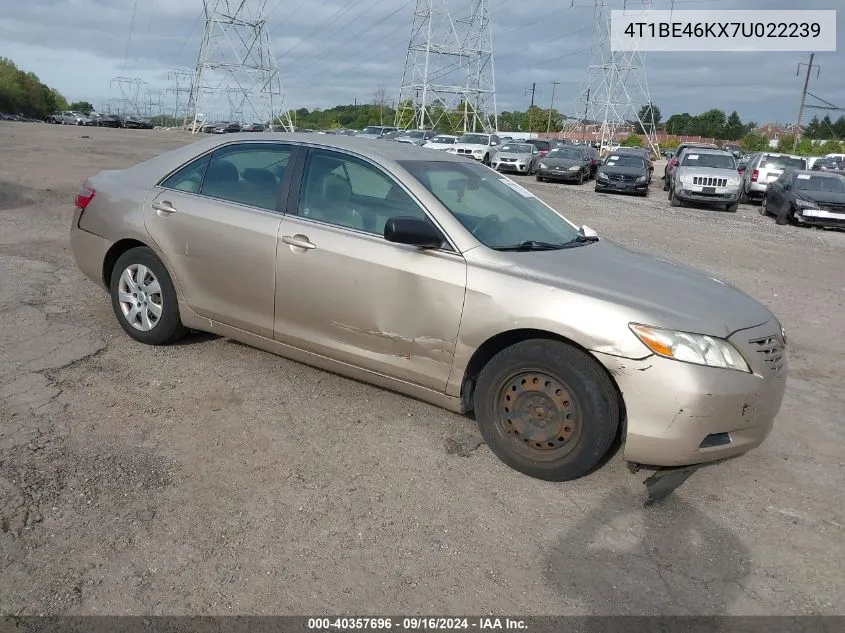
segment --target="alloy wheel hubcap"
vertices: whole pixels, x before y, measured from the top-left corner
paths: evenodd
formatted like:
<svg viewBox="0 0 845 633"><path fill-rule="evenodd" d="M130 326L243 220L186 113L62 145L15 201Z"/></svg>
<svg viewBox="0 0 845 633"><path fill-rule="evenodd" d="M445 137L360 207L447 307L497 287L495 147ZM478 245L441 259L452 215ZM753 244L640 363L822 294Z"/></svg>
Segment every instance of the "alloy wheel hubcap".
<svg viewBox="0 0 845 633"><path fill-rule="evenodd" d="M502 383L498 392L496 404L497 422L500 432L514 443L520 452L534 459L546 460L557 459L571 451L580 437L581 423L580 410L570 391L558 378L540 371L518 373Z"/></svg>
<svg viewBox="0 0 845 633"><path fill-rule="evenodd" d="M150 331L158 324L161 318L163 309L163 298L160 283L150 269L142 264L133 264L124 269L120 277L118 292L118 300L123 316L132 327L140 331Z"/></svg>

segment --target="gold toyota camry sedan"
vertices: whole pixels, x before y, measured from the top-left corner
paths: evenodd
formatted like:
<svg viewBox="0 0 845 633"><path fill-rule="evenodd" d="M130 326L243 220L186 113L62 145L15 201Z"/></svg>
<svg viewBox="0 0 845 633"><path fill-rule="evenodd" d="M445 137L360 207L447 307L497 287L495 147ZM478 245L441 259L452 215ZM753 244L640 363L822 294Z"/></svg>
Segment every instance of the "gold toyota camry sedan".
<svg viewBox="0 0 845 633"><path fill-rule="evenodd" d="M302 362L412 396L460 413L473 412L486 443L502 461L524 474L562 482L590 473L621 440L626 461L665 468L702 464L742 454L764 441L781 406L787 371L784 332L770 310L732 286L694 270L623 248L570 221L512 180L470 159L404 144L345 137L265 133L225 135L191 144L124 170L103 171L87 180L78 192L69 240L81 272L108 291L117 320L131 338L149 345L169 344L193 329L211 332Z"/></svg>

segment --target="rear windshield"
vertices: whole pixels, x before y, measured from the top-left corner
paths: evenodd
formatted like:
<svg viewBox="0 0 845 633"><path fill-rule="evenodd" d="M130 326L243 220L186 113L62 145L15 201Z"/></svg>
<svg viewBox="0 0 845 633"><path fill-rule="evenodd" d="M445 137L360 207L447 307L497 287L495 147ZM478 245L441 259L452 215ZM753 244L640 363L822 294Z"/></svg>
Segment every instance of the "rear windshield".
<svg viewBox="0 0 845 633"><path fill-rule="evenodd" d="M787 156L780 156L764 155L760 161L760 168L771 169L788 170L786 169L801 170L806 169L806 160L802 158L794 158Z"/></svg>
<svg viewBox="0 0 845 633"><path fill-rule="evenodd" d="M536 147L541 150L547 150L551 148L551 142L544 140L537 140L533 139L531 140L527 140L526 143L530 144Z"/></svg>
<svg viewBox="0 0 845 633"><path fill-rule="evenodd" d="M696 153L693 149L684 155L682 165L688 166L723 169L736 169L736 164L733 155L725 154Z"/></svg>
<svg viewBox="0 0 845 633"><path fill-rule="evenodd" d="M832 192L839 193L845 193L845 177L835 175L797 174L795 181L795 188L800 190Z"/></svg>
<svg viewBox="0 0 845 633"><path fill-rule="evenodd" d="M575 160L582 160L583 156L580 151L576 149L564 148L558 148L551 151L547 156L549 158L557 158Z"/></svg>

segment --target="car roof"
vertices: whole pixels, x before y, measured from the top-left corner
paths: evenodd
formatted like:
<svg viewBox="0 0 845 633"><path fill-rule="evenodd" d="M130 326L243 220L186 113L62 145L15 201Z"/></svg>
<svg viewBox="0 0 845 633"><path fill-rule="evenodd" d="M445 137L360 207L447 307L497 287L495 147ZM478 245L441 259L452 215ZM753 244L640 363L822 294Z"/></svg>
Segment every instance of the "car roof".
<svg viewBox="0 0 845 633"><path fill-rule="evenodd" d="M692 148L688 148L696 151L696 153L705 154L728 155L732 156L732 153L728 151L715 148L700 148L694 147Z"/></svg>

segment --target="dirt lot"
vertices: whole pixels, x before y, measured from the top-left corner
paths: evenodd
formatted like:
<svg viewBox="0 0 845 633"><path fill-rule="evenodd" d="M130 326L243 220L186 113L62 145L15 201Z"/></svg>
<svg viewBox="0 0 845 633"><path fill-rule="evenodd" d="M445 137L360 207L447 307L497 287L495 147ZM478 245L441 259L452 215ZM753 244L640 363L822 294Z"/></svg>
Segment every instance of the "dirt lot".
<svg viewBox="0 0 845 633"><path fill-rule="evenodd" d="M560 614L845 614L845 503L845 426L845 233L777 226L749 205L735 213L670 207L658 187L647 200L598 195L590 184L575 186L526 183L538 195L609 239L693 265L733 282L774 309L790 335L792 371L784 404L769 441L741 459L699 472L663 504L644 509L642 477L629 474L619 456L592 477L562 485L535 481L506 468L483 445L465 458L447 451L447 440L473 432L472 421L419 402L297 364L217 337L198 335L167 349L133 343L116 324L107 296L76 271L66 239L74 192L84 178L102 169L123 167L190 140L181 133L2 123L0 132L0 613L153 614L485 613Z"/></svg>

